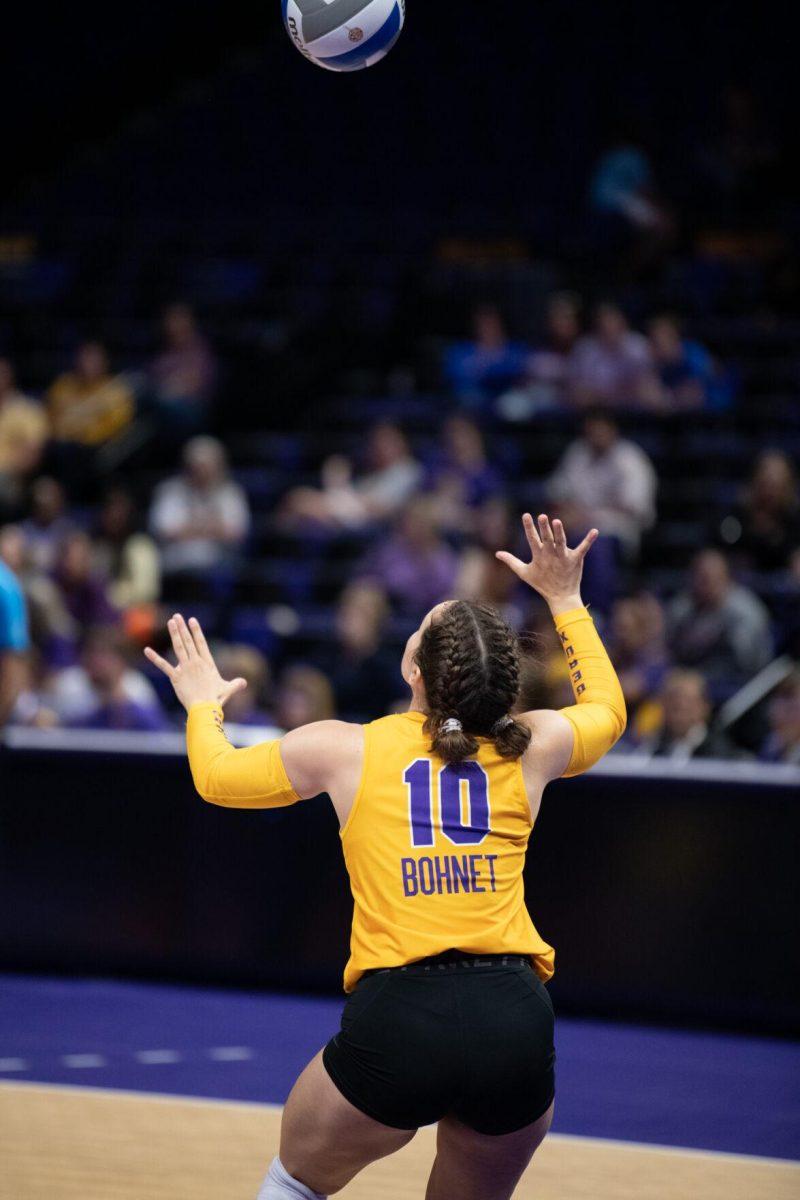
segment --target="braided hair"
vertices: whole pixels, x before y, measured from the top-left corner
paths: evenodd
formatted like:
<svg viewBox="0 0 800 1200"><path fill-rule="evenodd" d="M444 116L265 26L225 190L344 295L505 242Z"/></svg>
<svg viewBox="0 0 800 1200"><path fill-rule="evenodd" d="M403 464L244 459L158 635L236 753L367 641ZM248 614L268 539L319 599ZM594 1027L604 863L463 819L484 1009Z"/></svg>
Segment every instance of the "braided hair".
<svg viewBox="0 0 800 1200"><path fill-rule="evenodd" d="M499 614L488 605L459 600L449 605L424 631L415 659L424 680L429 712L423 730L431 737L433 752L447 762L459 762L478 753L478 736L491 739L502 758L516 759L522 756L531 741L531 729L507 715L517 702L520 685L520 654L516 636Z"/></svg>

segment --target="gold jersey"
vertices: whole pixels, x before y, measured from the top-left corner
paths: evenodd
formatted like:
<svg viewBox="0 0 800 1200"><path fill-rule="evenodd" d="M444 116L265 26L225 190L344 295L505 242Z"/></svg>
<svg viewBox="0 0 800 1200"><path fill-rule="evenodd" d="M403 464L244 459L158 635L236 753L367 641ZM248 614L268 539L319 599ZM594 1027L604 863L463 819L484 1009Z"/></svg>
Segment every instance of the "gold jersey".
<svg viewBox="0 0 800 1200"><path fill-rule="evenodd" d="M354 902L350 958L344 973L345 991L352 991L364 970L401 965L453 948L468 954L527 954L542 981L553 975L554 951L537 933L524 903L523 867L532 821L520 761L503 759L488 740L482 739L477 757L450 766L432 754L428 737L423 733L424 713L413 712L384 718L365 726L364 764L360 787L341 836Z"/></svg>

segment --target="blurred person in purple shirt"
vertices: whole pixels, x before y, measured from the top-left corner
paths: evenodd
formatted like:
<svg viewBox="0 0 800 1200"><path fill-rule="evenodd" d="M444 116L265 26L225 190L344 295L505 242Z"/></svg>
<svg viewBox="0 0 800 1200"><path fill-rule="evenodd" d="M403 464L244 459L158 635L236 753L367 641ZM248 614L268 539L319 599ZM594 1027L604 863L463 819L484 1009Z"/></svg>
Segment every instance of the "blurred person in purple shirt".
<svg viewBox="0 0 800 1200"><path fill-rule="evenodd" d="M631 329L627 318L619 306L605 301L596 308L591 333L579 339L571 353L567 369L567 396L579 406L634 406L638 403L643 383L653 371L653 357L647 338Z"/></svg>
<svg viewBox="0 0 800 1200"><path fill-rule="evenodd" d="M105 581L95 572L92 543L88 535L80 531L72 531L61 544L54 574L54 578L67 611L79 627L115 624L119 615L109 598Z"/></svg>
<svg viewBox="0 0 800 1200"><path fill-rule="evenodd" d="M536 349L530 354L526 366L525 377L521 384L500 396L497 401L496 410L501 419L513 422L526 421L537 412L557 409L563 405L567 397L567 386L570 356L581 335L581 298L570 292L558 292L548 298L545 317L544 335Z"/></svg>
<svg viewBox="0 0 800 1200"><path fill-rule="evenodd" d="M31 515L19 525L25 541L26 560L29 566L43 572L53 572L63 541L76 527L67 513L67 501L64 489L59 480L44 476L36 479L31 492Z"/></svg>
<svg viewBox="0 0 800 1200"><path fill-rule="evenodd" d="M160 704L154 696L149 702L131 695L131 690L126 684L126 676L130 667L125 639L118 629L108 628L92 631L86 640L81 658L81 667L93 701L90 711L68 723L74 728L141 731L150 732L167 729L169 725Z"/></svg>
<svg viewBox="0 0 800 1200"><path fill-rule="evenodd" d="M429 498L421 497L411 503L399 519L390 538L369 555L360 574L380 584L400 611L413 616L426 612L448 596L453 590L458 567L456 555L440 534L433 507Z"/></svg>
<svg viewBox="0 0 800 1200"><path fill-rule="evenodd" d="M487 459L483 435L474 421L464 415L454 415L447 420L443 429L443 443L431 466L428 477L428 484L439 522L443 528L456 531L464 531L472 525L472 512L498 491L501 487L499 474Z"/></svg>
<svg viewBox="0 0 800 1200"><path fill-rule="evenodd" d="M164 348L150 365L150 377L157 409L169 428L177 435L187 436L202 429L206 424L217 372L215 359L208 344L199 331L194 313L188 305L176 302L165 310L162 321Z"/></svg>

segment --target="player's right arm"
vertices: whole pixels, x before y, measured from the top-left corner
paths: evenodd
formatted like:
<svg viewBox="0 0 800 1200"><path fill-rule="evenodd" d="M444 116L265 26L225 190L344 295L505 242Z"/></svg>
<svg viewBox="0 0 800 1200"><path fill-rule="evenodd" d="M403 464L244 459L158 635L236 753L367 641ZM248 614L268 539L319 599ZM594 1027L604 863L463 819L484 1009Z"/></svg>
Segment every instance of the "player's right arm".
<svg viewBox="0 0 800 1200"><path fill-rule="evenodd" d="M187 624L178 613L167 623L177 662L174 666L148 647L145 656L169 678L178 698L187 710L187 750L194 783L199 794L210 803L230 808L282 808L328 791L343 824L359 783L363 748L363 728L337 721L316 722L298 729L279 739L236 750L224 736L224 703L247 685L243 679L223 680L199 624L194 618Z"/></svg>
<svg viewBox="0 0 800 1200"><path fill-rule="evenodd" d="M538 518L538 529L529 513L524 515L523 524L532 556L528 565L505 551L496 555L547 601L567 660L576 705L559 711L543 710L524 714L522 718L533 729L532 751L536 756L537 768L546 779L577 775L588 769L607 753L624 733L627 720L626 707L620 683L592 619L581 598L580 587L584 560L598 536L598 530L591 530L576 549L569 549L562 523L543 515Z"/></svg>

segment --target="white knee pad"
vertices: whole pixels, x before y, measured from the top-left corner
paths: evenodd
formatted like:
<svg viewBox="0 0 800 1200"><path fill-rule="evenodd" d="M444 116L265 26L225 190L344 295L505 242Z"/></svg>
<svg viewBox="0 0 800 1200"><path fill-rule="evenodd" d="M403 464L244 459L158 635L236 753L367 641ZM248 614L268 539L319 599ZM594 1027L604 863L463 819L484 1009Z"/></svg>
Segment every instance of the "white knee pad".
<svg viewBox="0 0 800 1200"><path fill-rule="evenodd" d="M276 1156L271 1165L266 1179L257 1200L327 1200L327 1197L313 1191L290 1176L281 1163L280 1158Z"/></svg>

